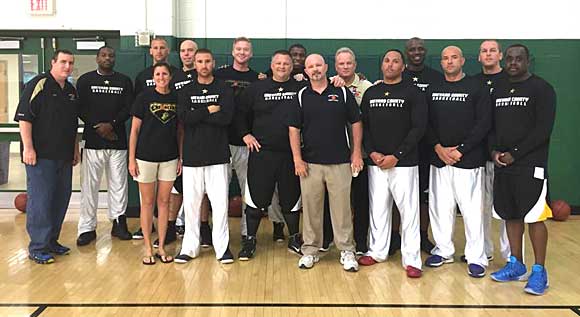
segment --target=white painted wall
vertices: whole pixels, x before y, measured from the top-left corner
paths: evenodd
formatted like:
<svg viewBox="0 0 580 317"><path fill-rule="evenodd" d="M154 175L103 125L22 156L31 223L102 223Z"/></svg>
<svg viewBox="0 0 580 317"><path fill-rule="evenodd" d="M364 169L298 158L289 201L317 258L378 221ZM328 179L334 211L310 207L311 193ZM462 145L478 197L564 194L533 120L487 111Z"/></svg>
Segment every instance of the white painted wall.
<svg viewBox="0 0 580 317"><path fill-rule="evenodd" d="M438 1L428 0L403 1L367 0L248 0L243 2L234 0L56 0L56 15L51 17L29 16L26 10L27 0L10 0L10 6L4 6L0 12L0 29L120 30L122 35L132 35L138 30L149 29L160 35L174 35L180 37L209 38L229 38L243 35L254 38L352 38L356 39L405 38L416 36L428 38L576 39L580 39L580 21L577 17L576 1L562 0L543 1L505 0L471 1L459 0Z"/></svg>

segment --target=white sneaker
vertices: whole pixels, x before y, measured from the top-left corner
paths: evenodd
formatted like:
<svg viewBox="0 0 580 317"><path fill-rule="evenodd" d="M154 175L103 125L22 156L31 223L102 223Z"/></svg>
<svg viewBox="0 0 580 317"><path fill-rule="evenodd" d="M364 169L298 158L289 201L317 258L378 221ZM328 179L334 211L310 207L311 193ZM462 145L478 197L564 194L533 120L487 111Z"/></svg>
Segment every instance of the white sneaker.
<svg viewBox="0 0 580 317"><path fill-rule="evenodd" d="M309 269L313 267L315 263L319 262L319 257L314 255L303 255L300 259L298 265L299 268L304 269Z"/></svg>
<svg viewBox="0 0 580 317"><path fill-rule="evenodd" d="M356 262L355 254L351 251L341 251L341 255L340 262L343 266L343 270L351 272L356 272L359 270L359 266L357 260Z"/></svg>

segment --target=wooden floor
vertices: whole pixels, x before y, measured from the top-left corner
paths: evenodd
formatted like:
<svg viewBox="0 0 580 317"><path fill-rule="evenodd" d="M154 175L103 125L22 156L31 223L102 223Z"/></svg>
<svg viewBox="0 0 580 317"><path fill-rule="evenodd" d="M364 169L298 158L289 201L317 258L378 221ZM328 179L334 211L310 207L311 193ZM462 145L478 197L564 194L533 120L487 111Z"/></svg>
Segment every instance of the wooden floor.
<svg viewBox="0 0 580 317"><path fill-rule="evenodd" d="M400 252L385 263L363 268L357 273L344 272L338 261L339 252L333 248L311 271L297 269L298 257L287 252L285 243L271 242L272 225L267 221L262 222L256 258L248 262L237 261L229 266L217 263L212 249L205 249L198 258L185 265L156 263L153 267L141 265L142 242L111 240L109 223L103 215L99 216L97 242L81 248L75 246L78 211L70 210L64 224L60 242L73 248L70 255L58 257L56 263L49 265L37 265L26 258L28 238L25 229L25 216L13 210L0 210L0 238L4 258L0 263L0 316L284 316L551 316L580 316L580 280L577 274L580 261L580 217L576 216L565 222L548 222L550 236L547 265L551 287L545 296L537 297L525 294L522 282L502 284L491 281L489 277L474 279L467 276L465 264L456 262L436 269L425 268L422 279L407 279L400 263ZM230 218L231 248L235 255L239 250L239 218ZM456 245L459 250L463 247L462 222L459 216L456 231ZM489 271L494 271L504 264L496 253L496 260L490 263ZM174 254L178 249L178 243L168 247ZM135 219L130 219L130 228L135 229L137 224ZM527 259L531 259L531 248L527 247ZM462 251L457 251L457 260Z"/></svg>

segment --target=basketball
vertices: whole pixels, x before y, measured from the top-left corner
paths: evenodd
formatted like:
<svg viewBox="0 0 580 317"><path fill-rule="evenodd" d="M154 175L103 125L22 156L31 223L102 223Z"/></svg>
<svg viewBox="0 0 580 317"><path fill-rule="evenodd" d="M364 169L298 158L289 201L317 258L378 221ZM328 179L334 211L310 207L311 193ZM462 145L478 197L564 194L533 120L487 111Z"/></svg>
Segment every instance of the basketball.
<svg viewBox="0 0 580 317"><path fill-rule="evenodd" d="M229 203L229 209L228 213L230 217L241 217L242 215L242 198L239 196L235 196L230 198Z"/></svg>
<svg viewBox="0 0 580 317"><path fill-rule="evenodd" d="M25 213L26 211L27 198L27 194L25 193L20 193L15 197L14 201L14 204L15 208L21 212Z"/></svg>
<svg viewBox="0 0 580 317"><path fill-rule="evenodd" d="M566 221L570 215L571 213L571 208L569 204L565 201L563 200L556 200L551 202L551 207L553 215L553 220L560 221Z"/></svg>

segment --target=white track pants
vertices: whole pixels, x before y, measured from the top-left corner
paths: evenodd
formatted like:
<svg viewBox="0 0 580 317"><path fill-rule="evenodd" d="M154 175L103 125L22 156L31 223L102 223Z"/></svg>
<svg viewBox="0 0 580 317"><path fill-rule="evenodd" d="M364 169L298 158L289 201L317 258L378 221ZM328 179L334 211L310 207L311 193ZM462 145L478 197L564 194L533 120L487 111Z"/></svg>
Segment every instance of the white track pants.
<svg viewBox="0 0 580 317"><path fill-rule="evenodd" d="M483 219L483 178L484 168L465 169L448 166L440 168L431 165L430 171L429 214L430 212L431 227L436 246L432 251L433 254L448 258L453 256L455 252L453 241L453 235L456 216L456 205L463 213L466 243L465 248L465 255L468 263L487 266L488 262L484 248Z"/></svg>
<svg viewBox="0 0 580 317"><path fill-rule="evenodd" d="M421 270L420 243L419 202L418 167L399 167L383 170L376 166L369 166L369 195L370 217L370 238L368 255L379 262L387 261L391 235L392 205L394 200L399 210L401 218L402 238L401 244L402 262L403 267L412 266Z"/></svg>
<svg viewBox="0 0 580 317"><path fill-rule="evenodd" d="M222 257L228 247L229 241L228 212L228 199L229 185L228 180L229 168L228 164L221 164L202 167L183 167L183 187L185 223L185 232L180 253L195 257L200 253L200 210L204 194L206 192L212 207L212 240L217 259Z"/></svg>
<svg viewBox="0 0 580 317"><path fill-rule="evenodd" d="M89 149L83 149L83 154L81 168L81 203L78 227L78 234L95 230L97 222L98 195L103 172L105 172L107 180L108 204L108 217L111 221L124 214L127 207L128 194L127 171L127 150L121 150L105 149L101 150Z"/></svg>
<svg viewBox="0 0 580 317"><path fill-rule="evenodd" d="M485 167L484 180L484 190L483 207L484 217L483 222L484 226L485 246L485 251L487 256L492 256L494 253L494 249L493 236L491 230L492 230L493 198L494 167L494 162L487 162ZM499 238L501 258L505 259L509 259L511 252L506 229L505 221L500 219Z"/></svg>

